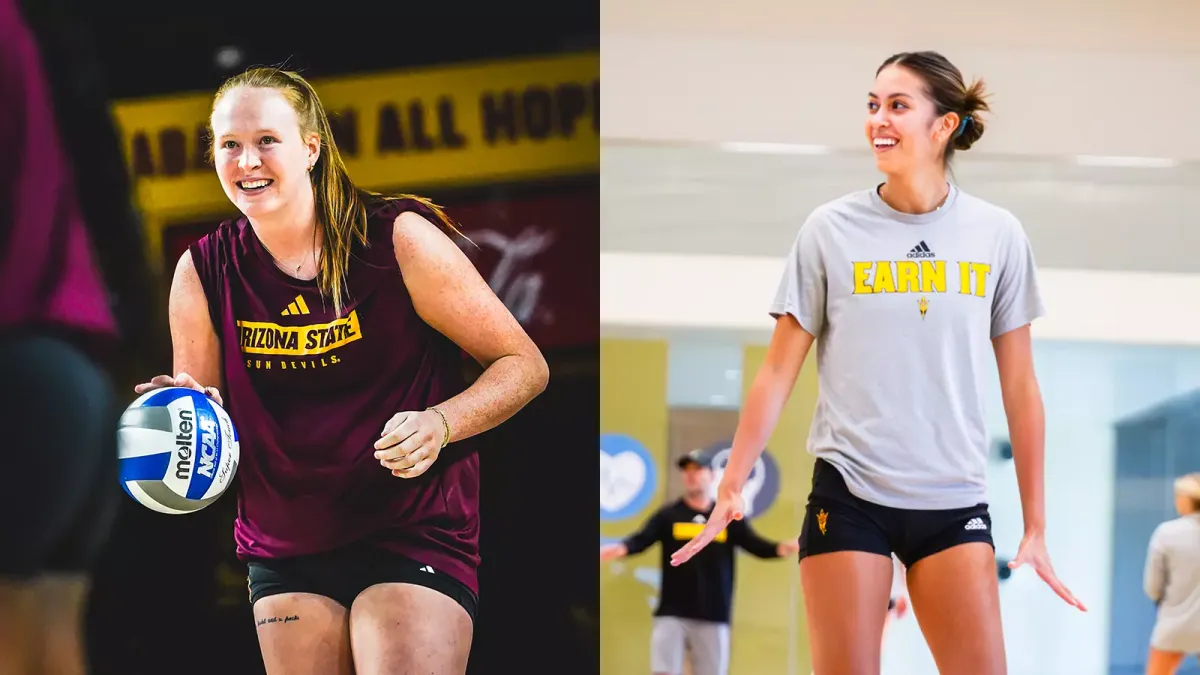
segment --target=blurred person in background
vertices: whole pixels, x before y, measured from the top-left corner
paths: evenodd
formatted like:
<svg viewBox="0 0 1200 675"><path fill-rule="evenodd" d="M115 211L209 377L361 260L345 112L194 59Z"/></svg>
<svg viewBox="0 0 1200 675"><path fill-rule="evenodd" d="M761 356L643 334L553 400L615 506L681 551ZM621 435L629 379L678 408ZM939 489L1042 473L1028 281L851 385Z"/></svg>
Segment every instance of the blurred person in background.
<svg viewBox="0 0 1200 675"><path fill-rule="evenodd" d="M883 628L882 641L885 645L888 631L893 621L901 619L908 613L909 603L906 585L906 571L904 565L893 554L893 589L888 605L888 611Z"/></svg>
<svg viewBox="0 0 1200 675"><path fill-rule="evenodd" d="M240 434L238 514L233 531L238 555L249 567L248 587L263 660L269 675L365 675L407 672L462 674L466 670L478 604L479 461L470 444L457 443L500 425L545 389L549 372L542 354L452 238L460 233L437 205L412 195L384 196L360 190L349 177L318 94L300 74L275 68L253 68L224 82L214 97L210 117L211 149L217 176L228 198L243 214L192 245L179 259L170 293L169 317L176 375L160 375L136 387L137 394L167 386L193 387L226 406ZM460 357L465 350L484 368L474 383L464 387Z"/></svg>
<svg viewBox="0 0 1200 675"><path fill-rule="evenodd" d="M652 672L656 675L683 675L685 653L691 656L692 675L727 675L730 651L730 624L735 578L735 546L761 559L783 558L796 553L799 547L796 539L780 542L765 540L745 521L734 521L716 536L716 545L687 565L674 567L669 564L671 555L701 530L713 510L711 459L694 450L678 459L684 491L683 497L662 507L648 519L638 531L621 542L602 546L599 557L602 563L641 553L657 542L662 545L662 579L651 639Z"/></svg>
<svg viewBox="0 0 1200 675"><path fill-rule="evenodd" d="M1157 608L1157 618L1151 638L1145 675L1173 675L1187 655L1200 653L1200 473L1193 473L1178 478L1174 483L1174 504L1179 517L1161 524L1154 531L1149 544L1144 573L1144 591Z"/></svg>
<svg viewBox="0 0 1200 675"><path fill-rule="evenodd" d="M1045 543L1044 408L1033 364L1030 324L1044 313L1032 250L1020 222L1009 212L957 189L946 177L955 152L969 149L984 133L983 113L989 110L982 81L967 85L959 69L935 51L890 56L878 69L866 101L865 138L886 181L818 207L800 229L769 313L777 320L765 361L746 399L715 508L704 531L674 555L672 565L684 565L744 512L741 490L775 426L811 347L817 342L819 396L807 448L817 458L800 541L800 568L815 672L821 675L878 675L881 665L880 645L893 578L893 553L907 568L906 584L916 617L940 672L1001 675L1007 671L986 481L989 445L983 402L993 356L1011 436L1026 531L1011 567L1028 564L1067 604L1085 610L1055 574Z"/></svg>
<svg viewBox="0 0 1200 675"><path fill-rule="evenodd" d="M94 59L89 56L90 36L74 21L69 7L52 0L19 4L14 0L0 0L0 171L0 379L5 388L0 417L6 436L0 455L0 475L8 479L0 495L0 609L0 673L22 675L85 673L86 657L81 628L93 564L111 528L117 504L116 426L120 410L111 382L113 374L132 370L132 353L152 357L153 351L137 351L153 339L143 331L149 326L148 271L120 145Z"/></svg>

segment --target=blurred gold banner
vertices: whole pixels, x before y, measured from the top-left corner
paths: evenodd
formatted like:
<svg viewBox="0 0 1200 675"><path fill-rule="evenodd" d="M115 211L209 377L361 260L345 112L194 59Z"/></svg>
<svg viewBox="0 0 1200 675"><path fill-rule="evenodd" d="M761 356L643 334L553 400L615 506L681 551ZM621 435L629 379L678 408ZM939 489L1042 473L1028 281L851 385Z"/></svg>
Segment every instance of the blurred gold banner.
<svg viewBox="0 0 1200 675"><path fill-rule="evenodd" d="M368 189L421 188L451 184L476 184L599 171L599 54L585 53L316 80L312 81L331 117L335 138L356 183ZM117 103L113 108L136 184L138 203L146 213L168 218L228 211L230 207L205 153L211 94L193 94Z"/></svg>

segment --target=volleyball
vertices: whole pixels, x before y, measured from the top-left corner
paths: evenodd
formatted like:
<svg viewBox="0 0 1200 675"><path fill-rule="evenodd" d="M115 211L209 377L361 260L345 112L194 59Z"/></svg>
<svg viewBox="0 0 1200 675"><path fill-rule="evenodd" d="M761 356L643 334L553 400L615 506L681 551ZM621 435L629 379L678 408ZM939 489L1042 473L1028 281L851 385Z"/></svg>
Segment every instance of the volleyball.
<svg viewBox="0 0 1200 675"><path fill-rule="evenodd" d="M125 492L142 505L161 513L175 515L193 513L215 502L230 485L236 473L240 456L238 434L227 412L206 394L187 388L172 387L146 392L127 407L120 420L118 434L120 481Z"/></svg>

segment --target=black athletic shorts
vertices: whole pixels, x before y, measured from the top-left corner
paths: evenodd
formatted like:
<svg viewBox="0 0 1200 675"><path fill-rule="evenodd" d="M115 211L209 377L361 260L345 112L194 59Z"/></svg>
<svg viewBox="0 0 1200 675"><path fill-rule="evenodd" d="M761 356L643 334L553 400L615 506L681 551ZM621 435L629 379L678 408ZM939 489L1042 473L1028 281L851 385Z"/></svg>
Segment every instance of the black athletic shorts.
<svg viewBox="0 0 1200 675"><path fill-rule="evenodd" d="M799 541L800 548L799 557L842 551L862 551L890 557L893 552L906 567L936 553L964 543L983 542L994 548L991 532L991 520L986 502L964 508L940 510L918 510L891 508L863 500L850 493L839 470L828 462L818 458L814 468L813 482Z"/></svg>
<svg viewBox="0 0 1200 675"><path fill-rule="evenodd" d="M397 553L380 549L367 542L317 554L284 559L254 559L248 562L248 588L251 605L261 598L279 594L296 592L316 594L330 598L349 610L357 596L371 586L382 583L404 583L427 587L451 598L464 608L474 623L477 614L478 598L470 588L444 573Z"/></svg>
<svg viewBox="0 0 1200 675"><path fill-rule="evenodd" d="M89 572L110 531L122 496L118 481L116 437L120 411L108 377L94 362L68 341L46 335L23 334L0 337L0 428L5 436L0 448L0 561L0 578L21 581L48 574L83 574Z"/></svg>

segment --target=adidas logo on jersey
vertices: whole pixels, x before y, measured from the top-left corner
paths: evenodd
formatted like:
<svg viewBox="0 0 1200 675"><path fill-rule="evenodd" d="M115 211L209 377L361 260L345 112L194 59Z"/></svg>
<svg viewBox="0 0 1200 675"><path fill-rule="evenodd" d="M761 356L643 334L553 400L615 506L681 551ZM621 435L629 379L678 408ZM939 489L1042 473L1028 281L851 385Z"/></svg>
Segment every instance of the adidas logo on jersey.
<svg viewBox="0 0 1200 675"><path fill-rule="evenodd" d="M913 247L907 255L908 258L913 259L935 258L936 256L924 241L922 239L917 246Z"/></svg>
<svg viewBox="0 0 1200 675"><path fill-rule="evenodd" d="M693 522L700 524L705 524L706 520L704 516L698 514L693 518Z"/></svg>
<svg viewBox="0 0 1200 675"><path fill-rule="evenodd" d="M965 530L986 530L989 528L980 517L976 517L969 520L964 527Z"/></svg>
<svg viewBox="0 0 1200 675"><path fill-rule="evenodd" d="M281 313L282 316L306 315L311 313L302 295L298 295Z"/></svg>
<svg viewBox="0 0 1200 675"><path fill-rule="evenodd" d="M431 566L427 565L420 567L419 571L425 572L427 573L434 574L435 572Z"/></svg>

